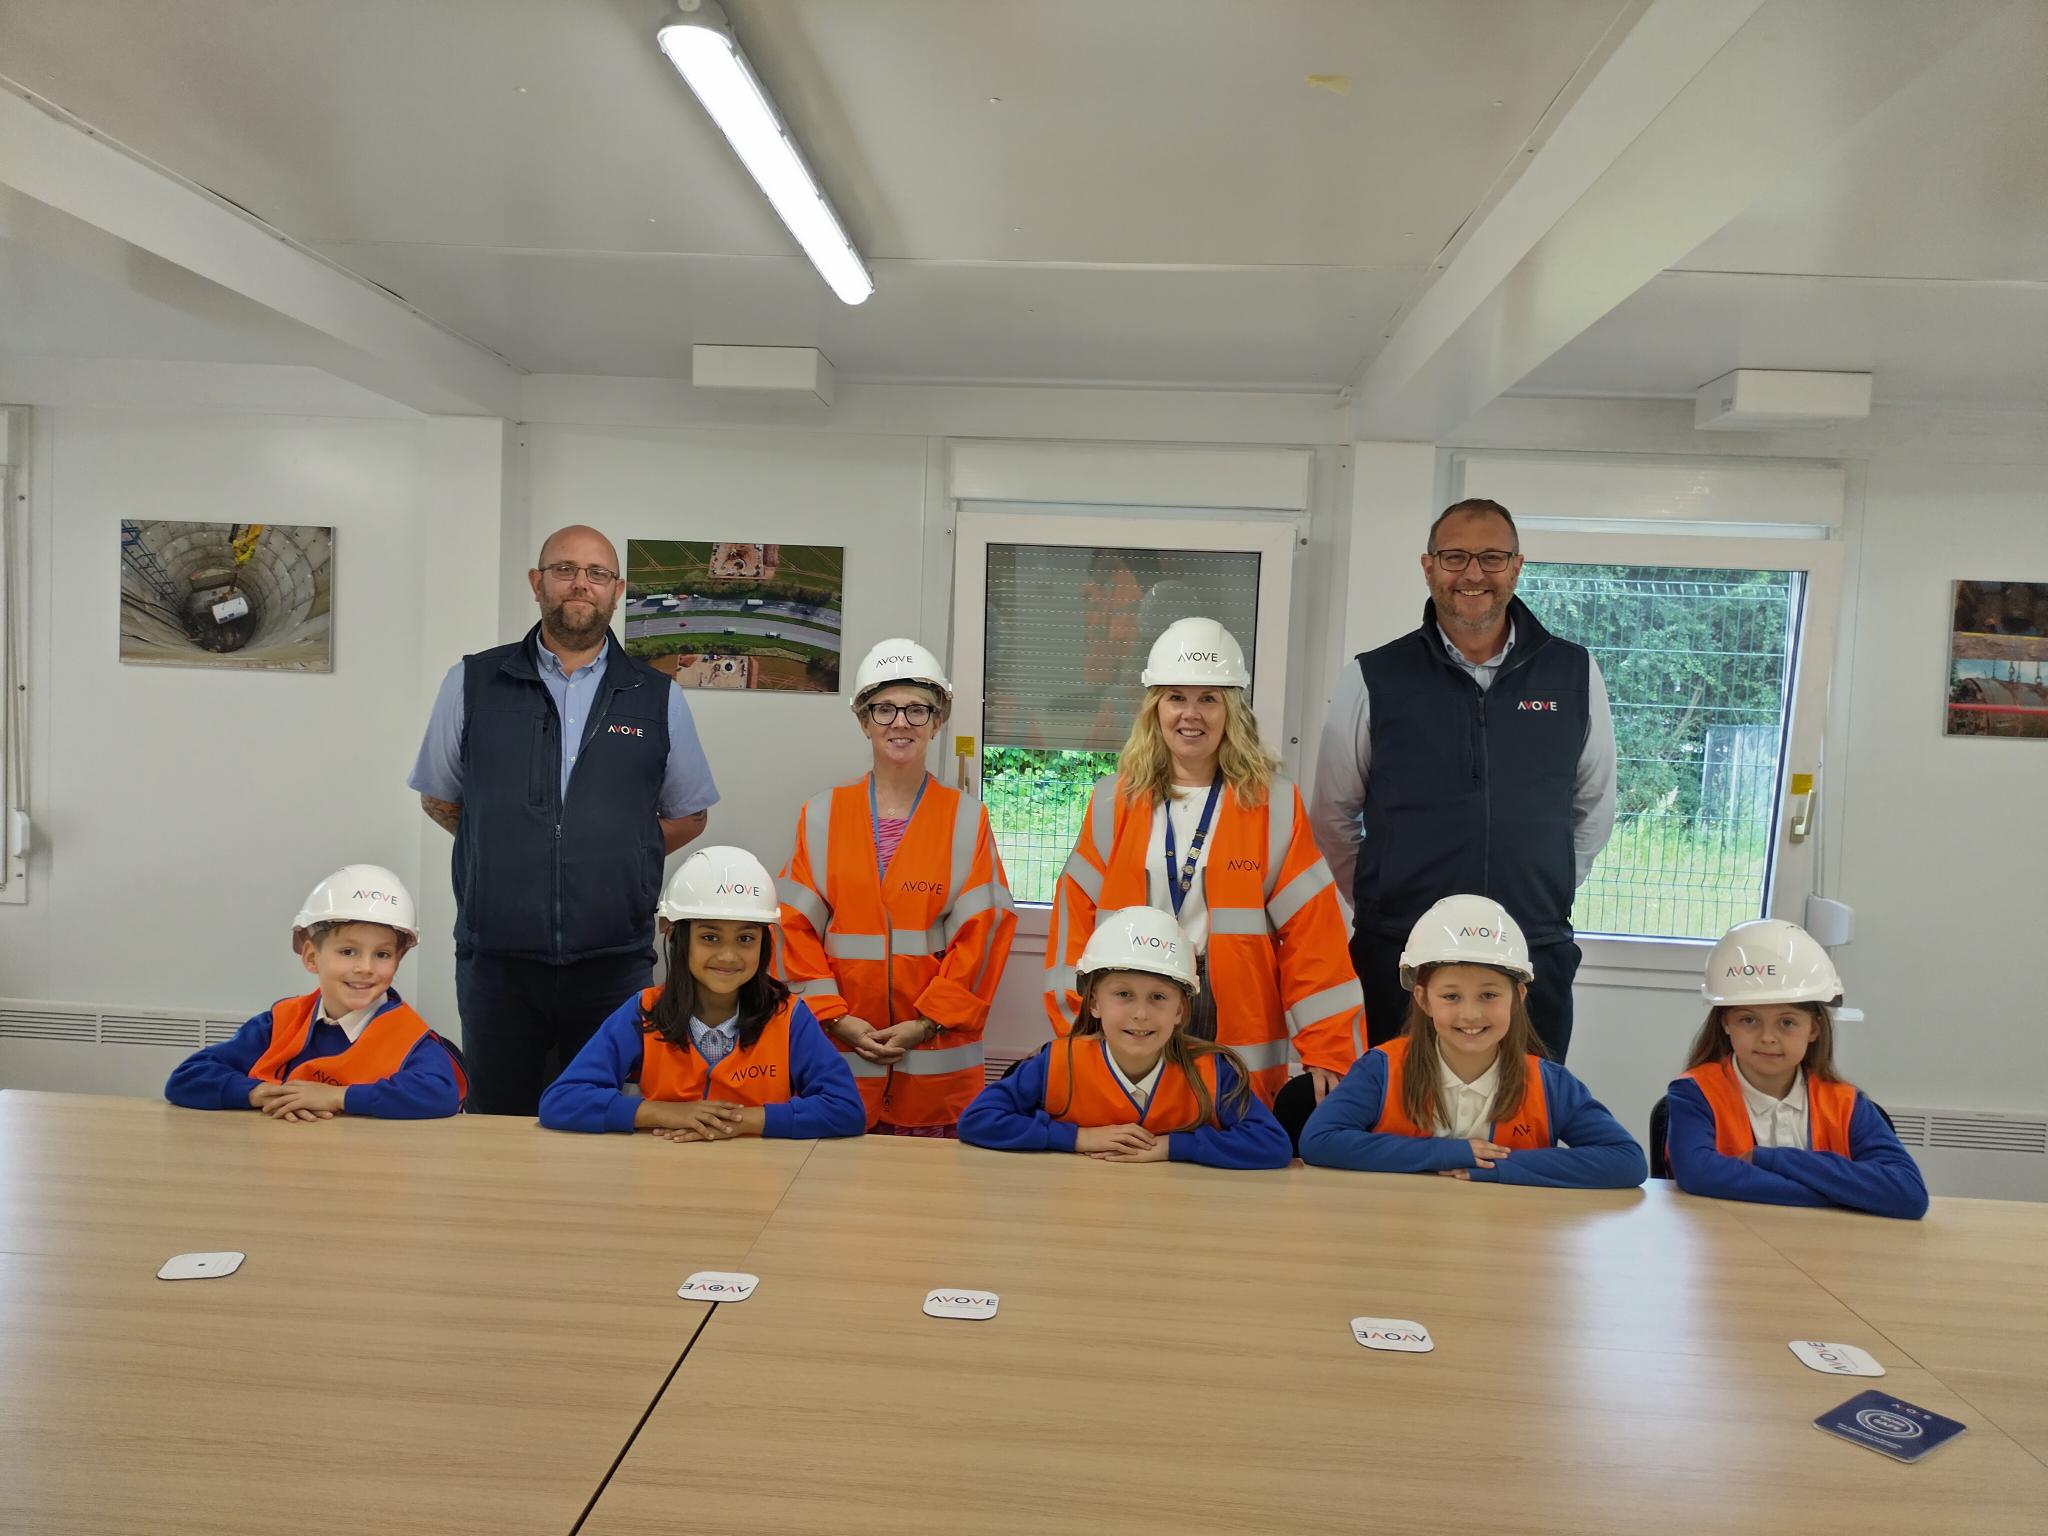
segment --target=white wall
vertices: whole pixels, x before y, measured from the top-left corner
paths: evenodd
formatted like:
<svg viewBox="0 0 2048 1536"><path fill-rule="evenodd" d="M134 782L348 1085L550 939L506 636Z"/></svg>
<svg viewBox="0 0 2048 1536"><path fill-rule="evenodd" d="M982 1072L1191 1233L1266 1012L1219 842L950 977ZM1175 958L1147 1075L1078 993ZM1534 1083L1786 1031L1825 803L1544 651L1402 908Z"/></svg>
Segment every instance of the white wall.
<svg viewBox="0 0 2048 1536"><path fill-rule="evenodd" d="M26 905L0 907L0 996L250 1015L306 981L288 946L289 919L314 880L347 861L383 862L419 890L423 817L404 787L439 666L422 666L423 643L471 601L460 558L442 563L429 581L421 527L466 503L488 570L496 563L495 478L486 485L464 456L496 469L495 424L64 410L38 412L29 533L31 809L35 832ZM335 670L325 675L123 665L117 655L119 524L124 517L321 524L335 528ZM10 1045L0 1060L5 1085L89 1088L114 1064L118 1087L154 1093L176 1053ZM402 968L398 985L454 1027L443 940Z"/></svg>
<svg viewBox="0 0 2048 1536"><path fill-rule="evenodd" d="M873 428L625 426L112 412L70 407L38 413L31 547L33 802L39 837L26 907L0 906L0 996L247 1013L298 984L281 919L318 874L350 858L387 861L419 890L428 942L402 973L436 1020L454 1029L445 838L402 787L435 684L460 652L522 632L534 615L522 574L547 530L581 519L626 539L742 537L844 545L848 552L846 656L903 630L948 647L953 569L942 432L870 412ZM1858 908L1859 938L1839 955L1853 998L1870 1017L1842 1043L1847 1069L1893 1104L2040 1113L2048 1096L2048 1038L2027 951L1999 952L2000 933L2039 928L2048 860L2048 753L2034 743L1940 738L1947 581L1960 577L2048 580L2047 437L1962 429L1709 443L1679 420L1684 406L1517 401L1483 419L1469 445L1627 452L1770 453L1850 461L1862 494L1845 527L1850 546L1829 753L1840 767L1827 817L1829 887ZM132 516L328 522L336 526L337 667L326 677L123 668L114 657L117 523ZM1430 444L1321 448L1310 548L1297 575L1296 719L1306 771L1329 686L1344 657L1412 626L1423 594L1413 555L1436 498ZM690 700L723 794L710 834L781 862L803 797L860 772L866 754L840 697L693 693ZM1701 1014L1687 994L1620 985L1581 987L1572 1065L1639 1132ZM1022 1051L1041 1039L1036 952L1023 943L1006 978L990 1048ZM0 1046L0 1083L89 1087L106 1059ZM152 1060L111 1085L153 1092L161 1066ZM116 925L115 900L148 914Z"/></svg>

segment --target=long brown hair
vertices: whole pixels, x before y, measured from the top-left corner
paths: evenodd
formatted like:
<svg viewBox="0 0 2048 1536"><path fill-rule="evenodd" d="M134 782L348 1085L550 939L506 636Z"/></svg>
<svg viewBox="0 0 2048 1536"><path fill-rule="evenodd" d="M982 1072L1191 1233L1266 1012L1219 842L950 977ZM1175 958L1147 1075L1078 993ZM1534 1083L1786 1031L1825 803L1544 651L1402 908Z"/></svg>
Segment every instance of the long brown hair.
<svg viewBox="0 0 2048 1536"><path fill-rule="evenodd" d="M1434 1022L1411 991L1409 1010L1404 1032L1408 1045L1402 1088L1402 1104L1408 1120L1428 1135L1439 1121L1448 1124L1453 1120L1441 1086L1441 1054ZM1509 1028L1497 1048L1498 1085L1489 1114L1490 1124L1510 1119L1520 1110L1527 1092L1528 1058L1547 1054L1529 1016L1522 993L1523 979L1497 967L1474 965L1507 977L1513 988ZM1417 970L1417 985L1425 989L1431 976L1444 966L1430 964Z"/></svg>
<svg viewBox="0 0 2048 1536"><path fill-rule="evenodd" d="M1802 1061L1800 1070L1826 1082L1842 1082L1833 1062L1833 1038L1831 1014L1826 1004L1812 1002L1745 1006L1722 1005L1712 1008L1692 1044L1686 1065L1687 1070L1733 1057L1733 1047L1724 1027L1726 1016L1738 1012L1756 1012L1763 1008L1796 1007L1807 1013L1814 1023L1813 1037Z"/></svg>
<svg viewBox="0 0 2048 1536"><path fill-rule="evenodd" d="M666 939L667 978L651 1010L643 1007L640 1019L641 1032L656 1035L671 1045L688 1051L694 1045L688 1024L695 1011L696 980L688 968L691 919L673 921ZM755 974L739 987L737 999L737 1049L751 1049L790 994L787 986L772 974L777 930L766 924L754 924L762 938L760 962Z"/></svg>
<svg viewBox="0 0 2048 1536"><path fill-rule="evenodd" d="M1248 810L1265 804L1268 786L1281 767L1281 760L1265 746L1253 711L1244 700L1242 688L1214 688L1224 701L1225 718L1217 765L1240 805ZM1118 793L1128 804L1147 804L1168 798L1174 788L1172 759L1158 720L1159 705L1169 688L1150 687L1118 758ZM1213 691L1193 685L1183 685L1181 691Z"/></svg>
<svg viewBox="0 0 2048 1536"><path fill-rule="evenodd" d="M1182 988L1182 1014L1166 1044L1162 1060L1182 1073L1197 1101L1198 1117L1192 1122L1161 1134L1181 1133L1220 1122L1220 1112L1196 1064L1205 1056L1217 1056L1227 1060L1236 1072L1236 1082L1223 1097L1221 1108L1241 1118L1252 1097L1248 1068L1240 1056L1226 1046L1193 1037L1186 1028L1191 1014L1191 996ZM1097 971L1079 979L1081 999L1076 1022L1062 1044L1067 1054L1068 1101L1058 1110L1046 1109L1057 1117L1071 1107L1075 1076L1073 1068L1074 1043L1078 1038L1103 1036L1103 1026L1091 1003L1094 989L1101 979L1116 972L1113 968Z"/></svg>

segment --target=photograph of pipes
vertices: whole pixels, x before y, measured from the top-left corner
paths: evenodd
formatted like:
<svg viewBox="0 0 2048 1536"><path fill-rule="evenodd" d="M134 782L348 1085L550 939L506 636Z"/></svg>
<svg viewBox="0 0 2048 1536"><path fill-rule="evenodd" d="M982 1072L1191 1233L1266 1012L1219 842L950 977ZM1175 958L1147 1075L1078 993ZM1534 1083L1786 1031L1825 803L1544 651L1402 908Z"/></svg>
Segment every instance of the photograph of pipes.
<svg viewBox="0 0 2048 1536"><path fill-rule="evenodd" d="M1955 583L1945 734L1952 736L1992 736L2048 740L2048 582L1959 581Z"/></svg>
<svg viewBox="0 0 2048 1536"><path fill-rule="evenodd" d="M129 663L311 672L332 671L332 527L255 523L209 523L122 520L120 532L120 659Z"/></svg>

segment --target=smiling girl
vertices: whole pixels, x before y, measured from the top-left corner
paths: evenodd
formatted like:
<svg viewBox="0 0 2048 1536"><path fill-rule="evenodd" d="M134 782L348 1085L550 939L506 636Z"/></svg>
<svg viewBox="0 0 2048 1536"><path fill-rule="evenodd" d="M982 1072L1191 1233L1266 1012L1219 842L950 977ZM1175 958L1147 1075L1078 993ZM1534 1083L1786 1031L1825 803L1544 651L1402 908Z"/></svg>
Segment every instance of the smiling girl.
<svg viewBox="0 0 2048 1536"><path fill-rule="evenodd" d="M1174 918L1149 907L1132 907L1105 915L1080 958L1080 1017L1064 1040L1056 1040L978 1096L960 1118L961 1140L998 1150L1079 1152L1107 1162L1187 1161L1225 1168L1280 1168L1292 1161L1290 1142L1271 1112L1251 1093L1242 1063L1232 1050L1193 1037L1186 1029L1197 982L1190 947Z"/></svg>
<svg viewBox="0 0 2048 1536"><path fill-rule="evenodd" d="M1924 1216L1929 1200L1920 1171L1874 1103L1837 1075L1833 1062L1833 1028L1829 1005L1841 1001L1841 981L1826 952L1798 925L1770 918L1739 924L1728 932L1709 955L1702 993L1713 1008L1693 1045L1686 1073L1669 1087L1667 1142L1673 1177L1688 1194L1789 1205L1836 1206L1905 1219Z"/></svg>
<svg viewBox="0 0 2048 1536"><path fill-rule="evenodd" d="M757 859L737 847L709 847L693 853L670 879L658 909L669 961L666 985L631 995L604 1023L540 1100L540 1123L549 1129L630 1132L642 1129L674 1142L715 1141L747 1136L810 1138L860 1134L866 1117L848 1068L826 1039L812 1013L769 970L779 912L775 883Z"/></svg>
<svg viewBox="0 0 2048 1536"><path fill-rule="evenodd" d="M1648 1172L1641 1148L1571 1073L1542 1057L1525 1002L1532 971L1524 935L1498 902L1463 894L1441 900L1416 924L1401 958L1402 981L1411 988L1411 1007L1404 1035L1369 1051L1309 1119L1300 1140L1303 1161L1333 1167L1382 1172L1433 1172L1460 1179L1572 1188L1624 1188L1639 1185Z"/></svg>

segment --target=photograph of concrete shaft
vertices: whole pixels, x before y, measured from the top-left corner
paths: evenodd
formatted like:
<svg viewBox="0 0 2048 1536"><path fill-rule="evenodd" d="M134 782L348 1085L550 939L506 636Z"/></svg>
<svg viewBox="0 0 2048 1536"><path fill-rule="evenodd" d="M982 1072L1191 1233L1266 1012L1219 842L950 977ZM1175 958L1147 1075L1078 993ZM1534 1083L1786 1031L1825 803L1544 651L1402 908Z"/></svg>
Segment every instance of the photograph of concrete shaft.
<svg viewBox="0 0 2048 1536"><path fill-rule="evenodd" d="M332 528L300 525L122 520L121 529L120 657L124 662L314 672L332 670Z"/></svg>

